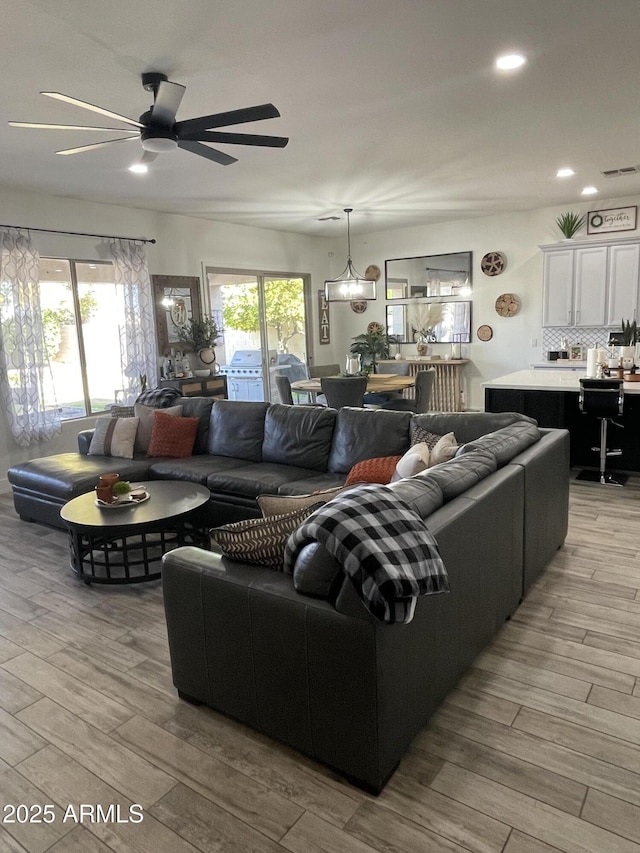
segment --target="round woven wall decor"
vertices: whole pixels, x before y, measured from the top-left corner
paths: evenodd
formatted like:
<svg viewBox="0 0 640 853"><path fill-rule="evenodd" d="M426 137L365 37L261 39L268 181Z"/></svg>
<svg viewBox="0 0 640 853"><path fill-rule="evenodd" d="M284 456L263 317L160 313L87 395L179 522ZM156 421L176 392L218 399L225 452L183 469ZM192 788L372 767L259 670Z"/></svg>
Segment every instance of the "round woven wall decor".
<svg viewBox="0 0 640 853"><path fill-rule="evenodd" d="M520 311L521 303L519 298L516 294L510 293L502 293L497 299L495 303L495 310L498 315L504 317L512 317Z"/></svg>
<svg viewBox="0 0 640 853"><path fill-rule="evenodd" d="M496 251L486 253L481 260L481 269L484 274L488 276L496 276L501 274L506 268L506 257L503 253Z"/></svg>

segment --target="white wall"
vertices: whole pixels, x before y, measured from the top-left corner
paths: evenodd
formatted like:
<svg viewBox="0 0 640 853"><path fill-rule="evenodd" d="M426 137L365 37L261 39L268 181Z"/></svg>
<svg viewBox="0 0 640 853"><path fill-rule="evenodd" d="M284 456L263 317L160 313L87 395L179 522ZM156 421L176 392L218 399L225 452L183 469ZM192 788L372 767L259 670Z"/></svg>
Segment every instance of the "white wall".
<svg viewBox="0 0 640 853"><path fill-rule="evenodd" d="M464 368L466 408L482 409L484 401L482 382L526 367L542 358L542 254L539 245L558 242L562 236L555 224L556 217L565 210L581 211L639 205L640 197L593 199L588 203L564 205L560 208L546 208L527 212L465 220L450 223L352 236L352 255L356 268L362 271L370 264L377 264L382 270L376 302L370 302L363 316L352 313L349 306L332 304L333 338L346 353L352 336L364 331L373 319L385 324L384 259L467 251L473 251L472 343L462 346L462 354L473 362ZM520 297L523 307L514 318L499 317L494 308L497 295L510 291ZM500 276L488 277L481 272L480 260L489 251L500 251L507 256L507 268ZM491 325L494 333L491 341L484 343L477 340L476 331L481 324ZM446 355L450 353L450 344L431 345L432 353ZM404 344L401 351L406 355L416 355L415 344ZM640 236L639 231L616 233L610 237ZM590 238L581 232L576 239L601 239L602 235Z"/></svg>
<svg viewBox="0 0 640 853"><path fill-rule="evenodd" d="M150 272L154 274L202 276L203 263L241 268L310 274L314 293L324 282L330 243L323 239L154 212L78 201L73 199L35 194L9 189L0 189L0 224L59 229L119 236L156 238L157 244L146 246ZM19 449L10 433L3 413L0 417L0 491L7 491L6 471L12 464L50 454L77 450L77 432L94 425L95 417L63 423L62 434L51 441ZM103 257L103 240L34 233L41 254L92 260ZM316 351L316 362L333 361L333 347L317 347L317 298L312 300L312 353Z"/></svg>

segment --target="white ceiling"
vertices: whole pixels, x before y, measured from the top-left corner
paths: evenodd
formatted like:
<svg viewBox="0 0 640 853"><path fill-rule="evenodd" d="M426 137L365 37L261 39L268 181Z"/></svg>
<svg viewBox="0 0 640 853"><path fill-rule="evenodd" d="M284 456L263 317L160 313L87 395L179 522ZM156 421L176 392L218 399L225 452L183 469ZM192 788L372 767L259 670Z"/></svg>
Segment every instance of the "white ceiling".
<svg viewBox="0 0 640 853"><path fill-rule="evenodd" d="M602 177L602 170L640 164L640 2L636 0L186 0L0 0L3 40L0 92L0 113L5 120L112 125L89 112L38 95L40 90L59 91L135 118L150 107L151 96L141 88L140 72L157 70L187 87L178 120L273 101L282 118L237 127L238 131L290 136L285 150L219 145L240 160L227 168L180 150L158 157L145 177L126 170L140 152L138 140L62 158L54 150L99 141L97 133L16 129L0 121L0 184L78 198L321 236L343 233L344 222L317 222L351 205L353 232L412 226L581 201L584 184L596 184L602 198L640 194L640 174L610 179ZM496 54L513 49L524 51L529 61L522 71L499 75L492 69ZM557 167L569 164L577 176L563 181L554 178Z"/></svg>

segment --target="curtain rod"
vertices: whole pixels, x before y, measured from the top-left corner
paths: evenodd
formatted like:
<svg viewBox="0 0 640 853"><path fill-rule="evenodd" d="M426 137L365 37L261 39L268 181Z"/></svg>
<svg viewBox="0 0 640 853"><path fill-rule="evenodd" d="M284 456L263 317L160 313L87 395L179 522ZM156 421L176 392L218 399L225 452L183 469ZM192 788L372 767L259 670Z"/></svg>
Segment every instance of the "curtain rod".
<svg viewBox="0 0 640 853"><path fill-rule="evenodd" d="M4 225L0 224L0 228L15 228L20 230L24 230L76 236L92 237L101 238L127 240L131 241L155 244L156 240L152 238L142 238L120 237L115 236L82 232L69 231L41 228L31 228L23 226L9 225Z"/></svg>

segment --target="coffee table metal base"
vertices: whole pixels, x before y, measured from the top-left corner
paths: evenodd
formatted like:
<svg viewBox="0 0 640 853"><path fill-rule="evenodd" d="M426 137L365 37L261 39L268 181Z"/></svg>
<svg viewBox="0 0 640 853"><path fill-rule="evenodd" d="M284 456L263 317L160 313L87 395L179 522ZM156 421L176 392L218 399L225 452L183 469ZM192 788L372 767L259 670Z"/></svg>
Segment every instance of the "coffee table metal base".
<svg viewBox="0 0 640 853"><path fill-rule="evenodd" d="M95 583L108 584L130 584L156 580L161 577L161 559L166 552L183 545L208 546L207 532L187 523L175 523L175 529L168 529L165 521L154 530L152 525L147 525L144 532L135 532L130 527L105 530L88 530L76 529L70 530L70 564L73 571L87 584Z"/></svg>

